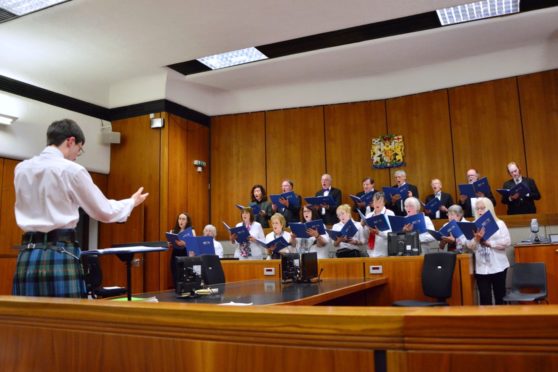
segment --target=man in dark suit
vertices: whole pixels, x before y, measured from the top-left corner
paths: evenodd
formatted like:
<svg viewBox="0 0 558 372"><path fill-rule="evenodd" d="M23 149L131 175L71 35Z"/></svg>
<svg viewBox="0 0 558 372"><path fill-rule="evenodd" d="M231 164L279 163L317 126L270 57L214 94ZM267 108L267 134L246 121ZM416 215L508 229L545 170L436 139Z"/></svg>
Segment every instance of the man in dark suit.
<svg viewBox="0 0 558 372"><path fill-rule="evenodd" d="M521 176L521 171L515 162L510 162L507 167L509 173L512 178L504 183L503 188L506 189L510 189L519 183L523 183L528 188L529 192L525 195L521 195L518 193L513 194L506 197L502 197L502 203L508 206L507 215L520 214L529 214L536 213L536 207L534 201L536 200L540 200L541 196L539 191L533 179Z"/></svg>
<svg viewBox="0 0 558 372"><path fill-rule="evenodd" d="M442 182L438 179L433 179L431 182L431 186L434 193L429 195L426 198L426 204L428 204L432 199L436 198L441 201L441 205L439 210L429 210L425 208L425 213L432 219L447 219L447 215L448 209L453 203L453 199L451 195L442 191Z"/></svg>
<svg viewBox="0 0 558 372"><path fill-rule="evenodd" d="M473 217L473 203L476 202L476 198L470 198L466 195L460 195L459 198L458 203L463 209L465 218ZM466 174L468 184L472 184L480 179L480 175L476 169L469 169ZM490 189L486 195L481 192L476 192L476 197L485 197L491 200L494 206L496 206L496 200Z"/></svg>
<svg viewBox="0 0 558 372"><path fill-rule="evenodd" d="M330 196L334 201L334 205L328 205L324 204L320 206L312 206L317 210L318 214L326 225L332 225L339 222L336 211L337 207L341 204L342 196L342 191L331 186L332 182L332 177L328 174L323 174L321 178L321 182L322 188L320 191L316 192L315 196Z"/></svg>
<svg viewBox="0 0 558 372"><path fill-rule="evenodd" d="M297 205L284 198L279 199L280 205L272 204L272 210L279 213L283 215L287 223L287 225L292 222L300 222L301 196L295 193L295 197L298 201ZM293 181L286 179L283 180L281 185L282 193L285 193L293 191L294 185Z"/></svg>
<svg viewBox="0 0 558 372"><path fill-rule="evenodd" d="M411 184L407 184L406 179L406 172L403 170L397 170L394 174L394 176L396 183L393 187L400 187L406 184L408 185L408 195L396 195L392 196L391 200L386 204L386 207L392 210L396 216L406 216L406 212L404 206L404 200L408 197L414 197L419 198L418 191L417 187Z"/></svg>

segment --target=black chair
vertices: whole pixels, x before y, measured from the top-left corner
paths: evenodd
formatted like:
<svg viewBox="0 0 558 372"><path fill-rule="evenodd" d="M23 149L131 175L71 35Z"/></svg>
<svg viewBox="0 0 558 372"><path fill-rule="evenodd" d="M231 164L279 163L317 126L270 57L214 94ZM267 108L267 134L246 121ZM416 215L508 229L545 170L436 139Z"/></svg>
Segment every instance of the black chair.
<svg viewBox="0 0 558 372"><path fill-rule="evenodd" d="M511 290L503 299L506 303L515 302L539 302L543 301L547 303L547 280L545 263L540 262L538 263L517 263L512 266L511 281ZM526 289L536 290L536 292L525 292Z"/></svg>
<svg viewBox="0 0 558 372"><path fill-rule="evenodd" d="M225 275L221 264L220 259L217 255L201 255L200 257L202 261L202 278L205 285L208 285L225 283Z"/></svg>
<svg viewBox="0 0 558 372"><path fill-rule="evenodd" d="M97 255L81 255L81 261L84 272L87 294L94 298L103 297L113 297L122 295L127 293L127 289L124 287L102 287L102 273L100 265L99 256Z"/></svg>
<svg viewBox="0 0 558 372"><path fill-rule="evenodd" d="M402 300L394 302L392 306L403 306L407 307L418 306L448 306L447 299L452 295L452 282L456 259L455 253L441 252L438 253L430 253L425 255L422 272L422 286L424 295L435 298L436 302L412 300Z"/></svg>

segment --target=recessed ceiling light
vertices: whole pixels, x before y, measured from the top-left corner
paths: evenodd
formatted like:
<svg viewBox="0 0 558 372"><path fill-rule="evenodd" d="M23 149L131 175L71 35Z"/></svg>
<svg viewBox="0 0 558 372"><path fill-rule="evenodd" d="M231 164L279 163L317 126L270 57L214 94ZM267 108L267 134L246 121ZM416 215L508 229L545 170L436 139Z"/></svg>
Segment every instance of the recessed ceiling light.
<svg viewBox="0 0 558 372"><path fill-rule="evenodd" d="M212 70L225 68L228 67L252 62L269 58L266 56L257 49L253 47L249 48L223 53L196 59L200 62L212 69Z"/></svg>
<svg viewBox="0 0 558 372"><path fill-rule="evenodd" d="M7 125L11 125L17 118L12 116L0 114L0 124Z"/></svg>
<svg viewBox="0 0 558 372"><path fill-rule="evenodd" d="M69 1L71 0L0 0L0 22L6 21L31 13L65 2Z"/></svg>
<svg viewBox="0 0 558 372"><path fill-rule="evenodd" d="M485 0L436 10L437 14L442 26L493 17L507 15L520 12L519 11L520 0Z"/></svg>

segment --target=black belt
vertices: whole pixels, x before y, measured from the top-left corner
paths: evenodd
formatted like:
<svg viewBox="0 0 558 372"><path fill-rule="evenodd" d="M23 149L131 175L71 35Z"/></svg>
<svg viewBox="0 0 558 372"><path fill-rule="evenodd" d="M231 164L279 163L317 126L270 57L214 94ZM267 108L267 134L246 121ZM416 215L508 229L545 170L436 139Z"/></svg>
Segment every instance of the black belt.
<svg viewBox="0 0 558 372"><path fill-rule="evenodd" d="M74 229L57 229L46 233L40 232L27 232L23 234L22 239L22 244L25 245L33 243L36 244L45 243L49 243L66 242L71 243L75 242L76 238L76 234Z"/></svg>

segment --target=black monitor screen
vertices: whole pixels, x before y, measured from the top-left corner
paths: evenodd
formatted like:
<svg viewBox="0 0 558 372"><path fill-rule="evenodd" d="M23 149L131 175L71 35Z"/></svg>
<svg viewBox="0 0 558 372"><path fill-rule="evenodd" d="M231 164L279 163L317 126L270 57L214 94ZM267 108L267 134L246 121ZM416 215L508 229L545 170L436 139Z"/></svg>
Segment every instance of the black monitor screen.
<svg viewBox="0 0 558 372"><path fill-rule="evenodd" d="M400 256L419 255L421 252L419 236L418 232L414 231L403 233L388 233L388 256Z"/></svg>
<svg viewBox="0 0 558 372"><path fill-rule="evenodd" d="M312 252L310 253L305 253L301 255L301 281L308 281L318 276L318 258L316 252Z"/></svg>

